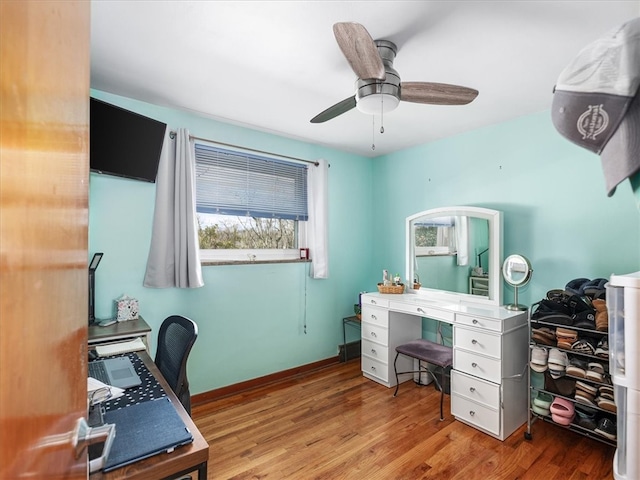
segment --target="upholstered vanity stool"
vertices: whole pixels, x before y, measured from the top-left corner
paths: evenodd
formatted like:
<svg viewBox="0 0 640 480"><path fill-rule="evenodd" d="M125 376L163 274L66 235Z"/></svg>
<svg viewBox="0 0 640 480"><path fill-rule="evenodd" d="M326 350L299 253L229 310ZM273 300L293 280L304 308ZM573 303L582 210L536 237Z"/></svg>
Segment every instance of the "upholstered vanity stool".
<svg viewBox="0 0 640 480"><path fill-rule="evenodd" d="M398 378L399 374L428 372L434 380L441 393L440 404L440 421L444 420L443 411L443 407L444 387L440 383L434 371L428 368L428 365L422 368L422 362L426 362L434 366L442 372L443 379L447 368L453 366L453 348L447 346L435 343L425 339L417 339L396 347L396 356L394 362L394 368L396 379L396 388L394 393L394 397L397 395L399 387ZM402 372L398 372L396 365L398 357L401 354L418 360L418 370Z"/></svg>

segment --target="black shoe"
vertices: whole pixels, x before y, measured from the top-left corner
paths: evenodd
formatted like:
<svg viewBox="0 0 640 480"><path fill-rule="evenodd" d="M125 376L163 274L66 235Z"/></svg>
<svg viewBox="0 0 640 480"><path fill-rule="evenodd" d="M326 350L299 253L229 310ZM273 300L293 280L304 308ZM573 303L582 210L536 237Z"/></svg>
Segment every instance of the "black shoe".
<svg viewBox="0 0 640 480"><path fill-rule="evenodd" d="M611 440L615 441L617 437L616 430L616 423L607 417L603 417L599 422L595 432Z"/></svg>

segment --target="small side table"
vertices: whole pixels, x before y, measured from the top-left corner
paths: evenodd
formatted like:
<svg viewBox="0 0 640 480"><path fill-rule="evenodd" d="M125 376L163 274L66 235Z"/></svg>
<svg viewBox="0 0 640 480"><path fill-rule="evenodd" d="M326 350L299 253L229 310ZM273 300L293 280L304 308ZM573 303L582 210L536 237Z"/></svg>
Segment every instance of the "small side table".
<svg viewBox="0 0 640 480"><path fill-rule="evenodd" d="M343 361L346 362L347 360L347 353L346 332L346 326L349 325L355 326L361 329L361 319L356 316L349 316L343 318L343 347L344 345L343 352Z"/></svg>

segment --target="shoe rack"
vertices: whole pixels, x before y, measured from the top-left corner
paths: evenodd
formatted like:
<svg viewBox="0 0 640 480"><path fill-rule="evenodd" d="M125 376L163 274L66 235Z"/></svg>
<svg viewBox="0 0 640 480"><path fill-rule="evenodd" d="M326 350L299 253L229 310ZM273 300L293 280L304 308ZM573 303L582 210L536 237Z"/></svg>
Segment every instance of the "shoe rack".
<svg viewBox="0 0 640 480"><path fill-rule="evenodd" d="M538 420L548 422L612 446L617 446L617 437L615 428L617 420L617 409L612 401L603 400L602 391L608 397L613 394L612 380L609 371L608 346L608 332L604 331L557 324L531 318L540 301L529 308L529 335L530 357L535 356L539 362L539 351L533 354L535 348L542 348L549 352L554 348L564 353L569 362L574 359L587 364L599 363L598 371L603 372L601 382L598 375L594 374L587 378L578 373L574 375L564 372L559 377L556 368L552 377L550 367L543 372L535 372L530 365L528 379L529 390L528 401L528 416L527 429L524 435L527 440L532 440L532 425ZM559 396L563 405L573 406L575 417L566 425L554 421L553 414L541 414L541 408L534 408L534 399L540 395L541 399L550 395L554 400ZM565 341L542 342L539 333L543 327L545 331L570 330L577 332L578 339L590 338L594 348L593 352L570 349L571 344ZM580 408L587 407L592 417L591 421L585 420L583 411L582 417L575 408L576 404ZM562 384L561 391L555 386ZM534 337L534 331L538 332Z"/></svg>

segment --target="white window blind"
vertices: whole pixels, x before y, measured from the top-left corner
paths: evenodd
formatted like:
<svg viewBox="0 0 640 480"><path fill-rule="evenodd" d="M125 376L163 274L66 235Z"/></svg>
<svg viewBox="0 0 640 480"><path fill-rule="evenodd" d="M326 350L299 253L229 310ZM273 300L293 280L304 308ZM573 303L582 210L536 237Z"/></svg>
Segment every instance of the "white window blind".
<svg viewBox="0 0 640 480"><path fill-rule="evenodd" d="M195 147L196 169L196 211L202 213L285 219L303 221L308 220L307 201L307 166L302 164L196 143Z"/></svg>

